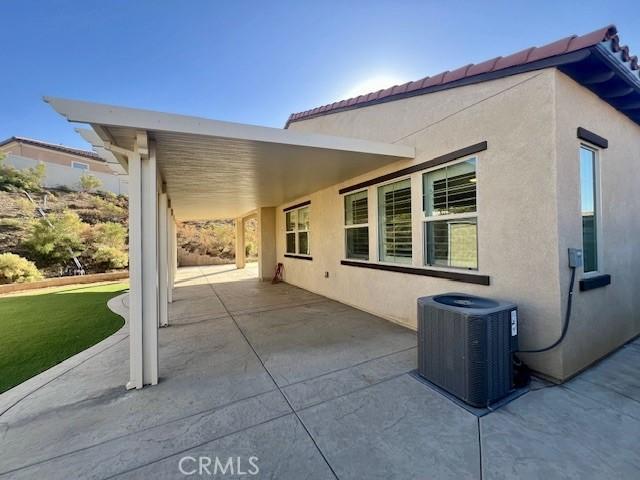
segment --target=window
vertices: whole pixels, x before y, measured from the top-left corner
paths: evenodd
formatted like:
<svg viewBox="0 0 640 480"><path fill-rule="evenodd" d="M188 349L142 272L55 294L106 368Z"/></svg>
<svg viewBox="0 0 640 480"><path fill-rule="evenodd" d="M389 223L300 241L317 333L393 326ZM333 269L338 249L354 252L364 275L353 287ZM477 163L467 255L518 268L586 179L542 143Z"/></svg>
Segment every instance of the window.
<svg viewBox="0 0 640 480"><path fill-rule="evenodd" d="M399 263L411 263L412 259L411 191L410 179L406 179L395 183L378 187L379 254L380 261Z"/></svg>
<svg viewBox="0 0 640 480"><path fill-rule="evenodd" d="M582 232L584 267L584 273L598 271L597 238L597 201L596 178L596 151L581 145L580 150L580 181L581 203Z"/></svg>
<svg viewBox="0 0 640 480"><path fill-rule="evenodd" d="M345 206L345 230L346 258L350 259L369 260L369 240L368 217L368 195L366 190L344 196Z"/></svg>
<svg viewBox="0 0 640 480"><path fill-rule="evenodd" d="M72 168L74 168L87 171L89 170L89 166L87 163L72 161Z"/></svg>
<svg viewBox="0 0 640 480"><path fill-rule="evenodd" d="M309 255L310 251L309 206L299 208L285 212L286 246L286 253L292 254Z"/></svg>
<svg viewBox="0 0 640 480"><path fill-rule="evenodd" d="M423 174L424 231L425 251L425 264L431 266L473 269L478 269L477 236L476 159L474 158Z"/></svg>

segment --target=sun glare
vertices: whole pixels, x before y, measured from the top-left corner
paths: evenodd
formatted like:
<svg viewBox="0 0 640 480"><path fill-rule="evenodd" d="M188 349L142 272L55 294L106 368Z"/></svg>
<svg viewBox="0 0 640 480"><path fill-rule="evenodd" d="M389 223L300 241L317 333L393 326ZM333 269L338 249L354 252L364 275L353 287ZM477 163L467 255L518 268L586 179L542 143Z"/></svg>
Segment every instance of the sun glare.
<svg viewBox="0 0 640 480"><path fill-rule="evenodd" d="M346 92L343 98L350 98L387 88L392 86L401 84L407 81L403 79L389 75L378 75L366 79L352 87L349 91Z"/></svg>

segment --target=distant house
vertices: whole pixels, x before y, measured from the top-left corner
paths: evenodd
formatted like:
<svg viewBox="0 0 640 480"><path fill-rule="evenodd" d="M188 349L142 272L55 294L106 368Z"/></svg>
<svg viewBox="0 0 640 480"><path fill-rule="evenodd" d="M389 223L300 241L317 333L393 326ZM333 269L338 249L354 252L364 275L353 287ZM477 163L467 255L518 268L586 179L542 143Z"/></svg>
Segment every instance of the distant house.
<svg viewBox="0 0 640 480"><path fill-rule="evenodd" d="M118 194L126 194L128 189L128 176L119 164L108 162L97 154L93 152L26 138L15 136L0 142L0 151L6 155L5 163L19 169L31 168L39 163L46 163L46 173L44 183L45 187L54 187L63 186L73 189L78 189L81 175L85 173L93 175L101 180L102 184L100 189Z"/></svg>

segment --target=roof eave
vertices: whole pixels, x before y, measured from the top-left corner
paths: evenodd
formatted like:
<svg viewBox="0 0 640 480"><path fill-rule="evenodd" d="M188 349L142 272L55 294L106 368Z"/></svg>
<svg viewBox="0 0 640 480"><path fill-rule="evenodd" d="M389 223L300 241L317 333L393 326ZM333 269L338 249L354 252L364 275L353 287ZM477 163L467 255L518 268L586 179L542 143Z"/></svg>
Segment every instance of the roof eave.
<svg viewBox="0 0 640 480"><path fill-rule="evenodd" d="M297 119L288 118L284 128L288 128L293 123L299 122L315 118L332 114L413 97L479 83L528 72L579 62L591 55L591 50L588 48L583 49L564 54L542 59L536 61L499 70L483 73L444 84L427 87L386 97L352 105L334 109L330 111L313 114Z"/></svg>

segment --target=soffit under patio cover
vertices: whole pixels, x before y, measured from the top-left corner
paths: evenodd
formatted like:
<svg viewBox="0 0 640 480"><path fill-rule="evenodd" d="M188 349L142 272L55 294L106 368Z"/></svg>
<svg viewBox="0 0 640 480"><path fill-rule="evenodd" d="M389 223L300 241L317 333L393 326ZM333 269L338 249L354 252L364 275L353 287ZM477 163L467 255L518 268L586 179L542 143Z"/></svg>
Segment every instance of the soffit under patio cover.
<svg viewBox="0 0 640 480"><path fill-rule="evenodd" d="M104 151L106 142L132 151L138 132L147 132L148 138L155 141L158 167L178 220L187 220L237 217L260 207L276 206L288 202L398 160L414 158L415 152L412 147L242 124L65 99L46 97L45 101L71 122L90 124L98 138L85 133L82 137L91 139L97 152Z"/></svg>

